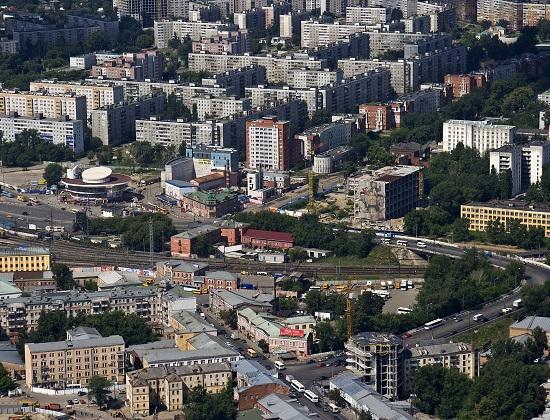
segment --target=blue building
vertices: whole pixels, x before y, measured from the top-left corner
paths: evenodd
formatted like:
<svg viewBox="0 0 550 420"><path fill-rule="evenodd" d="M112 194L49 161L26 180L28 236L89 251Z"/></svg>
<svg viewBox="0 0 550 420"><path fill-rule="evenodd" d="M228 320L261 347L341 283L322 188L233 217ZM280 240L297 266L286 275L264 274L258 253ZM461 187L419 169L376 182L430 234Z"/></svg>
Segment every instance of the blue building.
<svg viewBox="0 0 550 420"><path fill-rule="evenodd" d="M199 146L186 148L185 152L185 156L189 158L193 158L195 166L195 170L199 176L198 172L203 172L197 167L201 167L208 171L215 170L224 170L227 166L230 172L237 172L239 159L238 153L237 149L220 147L216 146L200 145Z"/></svg>

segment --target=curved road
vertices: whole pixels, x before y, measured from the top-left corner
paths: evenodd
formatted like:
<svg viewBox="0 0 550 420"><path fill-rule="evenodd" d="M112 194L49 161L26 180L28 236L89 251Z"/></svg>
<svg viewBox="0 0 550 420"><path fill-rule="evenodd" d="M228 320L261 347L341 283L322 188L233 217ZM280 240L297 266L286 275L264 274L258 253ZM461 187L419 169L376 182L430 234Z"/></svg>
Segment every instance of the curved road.
<svg viewBox="0 0 550 420"><path fill-rule="evenodd" d="M434 339L446 339L462 332L477 328L481 323L473 321L472 317L477 314L483 314L489 322L502 317L502 308L512 307L512 302L520 297L520 291L518 287L512 293L502 296L497 300L486 304L481 308L463 312L456 316L452 315L444 319L444 324L430 330L426 330L422 327L410 331L404 335L405 343L409 347L422 342ZM465 250L454 245L425 239L401 235L397 235L390 240L390 245L401 246L396 244L398 240L406 240L408 249L421 253L446 255L457 259L464 255ZM550 278L550 268L543 265L498 254L491 253L485 255L493 266L504 268L513 261L523 262L525 269L525 283L530 284L541 284ZM419 246L419 242L423 241L424 245Z"/></svg>

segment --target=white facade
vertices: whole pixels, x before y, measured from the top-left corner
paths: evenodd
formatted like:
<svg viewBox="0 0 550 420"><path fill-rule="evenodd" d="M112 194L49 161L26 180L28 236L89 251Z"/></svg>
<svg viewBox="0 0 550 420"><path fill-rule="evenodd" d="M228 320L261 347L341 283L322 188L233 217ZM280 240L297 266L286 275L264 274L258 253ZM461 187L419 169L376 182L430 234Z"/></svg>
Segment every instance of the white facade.
<svg viewBox="0 0 550 420"><path fill-rule="evenodd" d="M250 160L247 165L251 168L257 168L262 167L268 169L279 169L279 128L276 126L271 127L263 126L250 126L248 129L248 136L249 140L248 144L249 150Z"/></svg>
<svg viewBox="0 0 550 420"><path fill-rule="evenodd" d="M84 152L84 123L79 120L33 118L31 117L20 117L0 116L0 130L5 141L14 141L16 134L20 133L24 130L37 130L41 138L52 143L66 146L70 148L77 154Z"/></svg>
<svg viewBox="0 0 550 420"><path fill-rule="evenodd" d="M77 96L73 94L48 94L40 92L26 92L4 91L0 93L0 114L8 115L13 112L17 113L18 115L31 117L40 114L47 118L56 118L66 116L70 119L86 121L86 98L83 96Z"/></svg>
<svg viewBox="0 0 550 420"><path fill-rule="evenodd" d="M385 23L390 20L390 16L389 9L382 7L346 7L346 24L375 25L379 23Z"/></svg>
<svg viewBox="0 0 550 420"><path fill-rule="evenodd" d="M279 16L280 22L280 37L284 39L288 39L292 38L293 34L292 14L283 14Z"/></svg>
<svg viewBox="0 0 550 420"><path fill-rule="evenodd" d="M542 174L543 166L550 163L550 141L544 142L532 142L527 144L522 147L522 168L523 176L525 176L524 185L528 178L530 184L534 184L540 181Z"/></svg>
<svg viewBox="0 0 550 420"><path fill-rule="evenodd" d="M493 150L514 142L516 127L508 125L497 125L491 120L476 121L460 120L449 120L443 124L443 151L452 151L460 142L466 147L474 148L482 155L488 151Z"/></svg>
<svg viewBox="0 0 550 420"><path fill-rule="evenodd" d="M522 180L522 156L521 147L514 145L506 145L502 147L490 152L490 168L492 172L493 169L499 174L504 171L509 170L511 174L512 182L512 194L516 195L521 192Z"/></svg>
<svg viewBox="0 0 550 420"><path fill-rule="evenodd" d="M165 146L174 145L178 147L183 143L188 146L194 146L202 144L208 145L212 145L214 136L215 127L213 122L183 122L182 120L174 121L163 121L153 117L148 120L136 120L136 141L142 141Z"/></svg>
<svg viewBox="0 0 550 420"><path fill-rule="evenodd" d="M180 20L175 21L163 20L163 21L154 21L154 30L155 46L159 48L166 48L168 45L168 41L175 37L181 40L189 36L192 41L200 41L201 38L216 37L221 30L228 29L227 25L217 22L191 22Z"/></svg>
<svg viewBox="0 0 550 420"><path fill-rule="evenodd" d="M352 35L352 34L365 31L365 25L353 24L341 24L337 23L331 24L310 20L310 21L301 21L301 48L311 48L333 44Z"/></svg>

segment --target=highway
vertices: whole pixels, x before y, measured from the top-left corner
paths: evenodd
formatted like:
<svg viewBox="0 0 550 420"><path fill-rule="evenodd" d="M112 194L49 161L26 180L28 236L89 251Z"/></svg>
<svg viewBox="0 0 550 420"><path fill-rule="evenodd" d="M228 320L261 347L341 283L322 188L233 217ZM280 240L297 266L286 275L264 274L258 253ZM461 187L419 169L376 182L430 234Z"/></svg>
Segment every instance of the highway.
<svg viewBox="0 0 550 420"><path fill-rule="evenodd" d="M422 327L410 331L404 335L406 345L411 347L416 344L429 341L433 339L446 339L463 332L480 327L483 323L473 321L473 316L477 314L483 314L489 323L501 317L503 308L512 307L512 302L520 297L519 286L514 292L500 297L498 300L485 304L482 308L467 311L445 318L443 324L430 330L426 330ZM445 255L455 258L463 257L465 250L454 245L420 238L398 235L389 240L390 245L397 246L397 240L407 240L407 248L421 254L438 254ZM541 284L550 278L550 268L531 262L523 261L525 269L525 284ZM516 259L506 256L492 253L486 257L493 266L504 268ZM419 241L425 243L419 247ZM511 312L507 316L515 313Z"/></svg>

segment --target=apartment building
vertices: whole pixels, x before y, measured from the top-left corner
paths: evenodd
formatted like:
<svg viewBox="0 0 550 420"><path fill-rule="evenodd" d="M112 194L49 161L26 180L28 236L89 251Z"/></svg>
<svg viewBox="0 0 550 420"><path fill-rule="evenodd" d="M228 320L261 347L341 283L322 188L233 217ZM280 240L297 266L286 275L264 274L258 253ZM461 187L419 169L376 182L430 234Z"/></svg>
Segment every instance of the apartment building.
<svg viewBox="0 0 550 420"><path fill-rule="evenodd" d="M135 120L136 137L136 141L142 141L165 146L173 145L177 148L184 144L192 146L203 145L212 145L214 140L215 125L214 121L196 122L185 122L179 118L177 121L171 121L161 120L156 117L152 117L147 120Z"/></svg>
<svg viewBox="0 0 550 420"><path fill-rule="evenodd" d="M84 150L84 122L80 120L69 120L66 116L54 119L50 118L43 118L42 116L30 117L19 117L16 112L6 116L0 115L0 130L2 133L4 141L14 141L17 135L25 130L36 130L41 138L51 143L66 146L75 152L75 154L81 154Z"/></svg>
<svg viewBox="0 0 550 420"><path fill-rule="evenodd" d="M499 201L495 200L484 203L468 203L461 206L461 218L469 220L469 229L473 231L485 231L488 223L497 220L505 224L511 220L517 220L527 228L539 228L543 229L545 233L545 237L550 237L550 206L543 204L533 204L528 202L516 200L510 201Z"/></svg>
<svg viewBox="0 0 550 420"><path fill-rule="evenodd" d="M375 25L380 23L384 24L390 21L390 17L391 11L383 7L365 7L356 6L352 7L347 7L345 13L345 20L347 25L353 25L357 24L362 25Z"/></svg>
<svg viewBox="0 0 550 420"><path fill-rule="evenodd" d="M461 142L463 146L475 149L482 155L486 152L492 150L497 149L507 144L514 143L516 130L515 126L496 124L495 119L487 119L480 121L454 120L446 121L443 125L443 151L452 151Z"/></svg>
<svg viewBox="0 0 550 420"><path fill-rule="evenodd" d="M164 69L164 54L157 50L146 50L138 53L126 53L114 59L106 60L100 64L92 65L90 75L94 77L112 79L124 79L142 81L155 81L162 80L162 76Z"/></svg>
<svg viewBox="0 0 550 420"><path fill-rule="evenodd" d="M233 31L229 30L227 31L220 31L216 36L204 37L197 41L192 41L192 51L195 53L204 52L217 54L225 52L231 54L242 54L250 51L250 42L247 30Z"/></svg>
<svg viewBox="0 0 550 420"><path fill-rule="evenodd" d="M389 70L390 74L390 84L393 89L398 95L402 95L412 90L410 83L410 71L405 60L389 61L384 61L377 59L361 60L357 60L353 58L338 60L337 67L343 71L345 78L360 74L380 68L385 68Z"/></svg>
<svg viewBox="0 0 550 420"><path fill-rule="evenodd" d="M239 31L238 25L229 25L218 22L194 22L179 20L156 20L154 23L154 30L155 46L158 48L166 48L169 41L175 37L182 40L188 37L193 41L200 41L204 38L218 37L219 32L226 31Z"/></svg>
<svg viewBox="0 0 550 420"><path fill-rule="evenodd" d="M87 116L89 117L92 110L99 108L103 106L112 105L124 101L123 87L108 82L104 82L99 84L89 84L85 82L66 82L54 80L43 80L38 82L30 82L30 92L41 91L56 95L71 94L86 97L86 102Z"/></svg>
<svg viewBox="0 0 550 420"><path fill-rule="evenodd" d="M59 27L53 24L46 23L42 17L28 17L10 13L10 16L5 16L4 21L5 33L9 39L17 43L18 47L30 45L31 48L40 45L41 48L53 48L58 47L62 41L65 45L81 45L99 31L110 41L117 41L119 33L119 22L73 15L65 14L64 17L63 27Z"/></svg>
<svg viewBox="0 0 550 420"><path fill-rule="evenodd" d="M357 24L324 23L322 23L316 20L310 20L306 21L301 21L301 48L312 48L329 45L345 39L353 34L365 31L365 26Z"/></svg>
<svg viewBox="0 0 550 420"><path fill-rule="evenodd" d="M190 71L206 71L212 73L221 73L225 71L252 65L258 65L266 68L266 78L269 83L280 83L285 84L288 77L289 71L299 69L321 70L327 67L327 59L313 59L306 55L302 57L301 55L295 56L250 55L246 54L242 55L214 54L198 53L190 53L188 56Z"/></svg>
<svg viewBox="0 0 550 420"><path fill-rule="evenodd" d="M453 73L461 73L465 71L466 67L466 48L463 46L453 46L425 53L406 60L409 71L409 81L412 91L418 90L422 83L431 82L440 82L449 71Z"/></svg>
<svg viewBox="0 0 550 420"><path fill-rule="evenodd" d="M96 375L104 377L108 380L119 384L124 382L124 354L125 346L123 338L118 335L103 337L93 328L84 327L80 327L67 331L67 338L63 341L40 343L25 343L25 378L27 387L35 387L55 389L64 389L70 387L87 387L90 379Z"/></svg>
<svg viewBox="0 0 550 420"><path fill-rule="evenodd" d="M457 15L455 7L445 3L439 3L428 1L417 1L417 14L421 16L428 16L430 19L430 32L451 32L456 28L457 22Z"/></svg>
<svg viewBox="0 0 550 420"><path fill-rule="evenodd" d="M264 84L266 80L266 72L264 67L257 65L252 65L241 68L239 68L222 72L206 78L202 78L201 83L202 86L220 86L226 88L229 96L233 95L239 97L244 96L245 90L246 87Z"/></svg>
<svg viewBox="0 0 550 420"><path fill-rule="evenodd" d="M428 37L426 34L413 33L395 32L371 31L369 33L370 49L370 57L373 58L377 57L383 53L390 50L404 51L406 44L410 44ZM404 57L408 59L408 56Z"/></svg>
<svg viewBox="0 0 550 420"><path fill-rule="evenodd" d="M181 366L173 367L167 366L146 368L126 373L126 392L127 404L133 416L149 416L162 406L166 406L166 411L181 411L184 404L188 401L189 395L194 387L201 386L209 393L221 392L232 378L232 370L228 363L213 363L199 366Z"/></svg>
<svg viewBox="0 0 550 420"><path fill-rule="evenodd" d="M265 169L285 171L290 169L291 161L290 151L291 147L290 129L288 121L280 121L275 117L265 117L261 119L246 122L246 165L248 168L257 169L261 167Z"/></svg>
<svg viewBox="0 0 550 420"><path fill-rule="evenodd" d="M252 106L252 102L250 98L241 98L225 96L201 95L190 99L191 104L196 106L198 119L203 120L213 118L220 118L229 117L235 115L242 114L246 111L250 110Z"/></svg>
<svg viewBox="0 0 550 420"><path fill-rule="evenodd" d="M305 89L313 87L320 87L325 86L331 83L342 81L344 77L343 75L343 71L339 69L332 70L326 69L320 70L295 69L297 70L290 70L288 74L288 79L286 84L290 87L300 89Z"/></svg>
<svg viewBox="0 0 550 420"><path fill-rule="evenodd" d="M113 105L106 106L93 110L91 114L91 123L92 135L99 138L105 145L115 145L134 140L136 135L136 120L142 120L159 115L164 111L166 98L161 94L156 96L143 97L139 100L130 102L124 102Z"/></svg>
<svg viewBox="0 0 550 420"><path fill-rule="evenodd" d="M18 53L19 49L19 42L2 37L0 37L0 52L6 54L14 54Z"/></svg>
<svg viewBox="0 0 550 420"><path fill-rule="evenodd" d="M216 218L221 217L227 214L240 211L243 208L238 199L238 194L232 191L221 190L219 191L212 191L206 192L202 191L198 191L184 195L178 202L181 211L187 211L199 217L206 218Z"/></svg>
<svg viewBox="0 0 550 420"><path fill-rule="evenodd" d="M550 105L550 89L548 89L537 96L538 101L543 103L546 105Z"/></svg>
<svg viewBox="0 0 550 420"><path fill-rule="evenodd" d="M314 88L307 88L303 89L291 88L288 86L278 86L272 87L261 85L245 88L245 94L251 101L251 105L254 107L264 107L274 101L286 101L297 100L302 101L306 104L308 112L311 115L320 108L321 104L320 101L321 95L318 89Z"/></svg>
<svg viewBox="0 0 550 420"><path fill-rule="evenodd" d="M498 174L509 170L512 182L512 195L516 195L520 193L522 189L522 153L521 146L512 144L507 144L494 150L490 151L490 168L491 172L494 170Z"/></svg>
<svg viewBox="0 0 550 420"><path fill-rule="evenodd" d="M311 160L316 155L324 153L331 149L341 146L349 144L351 137L352 128L350 121L339 121L337 122L323 125L311 128L294 136L294 142L298 144L298 150L300 150L300 154L303 158Z"/></svg>
<svg viewBox="0 0 550 420"><path fill-rule="evenodd" d="M257 313L252 308L247 308L237 311L237 323L239 332L257 344L260 340L264 340L269 346L269 353L275 353L282 350L295 353L298 359L304 359L311 355L314 331L316 323L314 317L310 316L287 318L276 318L270 317L265 314Z"/></svg>
<svg viewBox="0 0 550 420"><path fill-rule="evenodd" d="M25 117L31 117L40 114L47 118L58 118L66 116L72 120L77 120L86 121L87 114L86 97L81 95L77 95L72 93L66 94L51 94L44 92L26 92L2 90L0 93L0 114L8 115L13 112Z"/></svg>
<svg viewBox="0 0 550 420"><path fill-rule="evenodd" d="M291 39L294 37L299 37L301 33L301 21L310 19L311 13L304 9L296 10L293 9L293 11L289 13L285 14L281 14L279 17L280 37L284 39Z"/></svg>
<svg viewBox="0 0 550 420"><path fill-rule="evenodd" d="M437 364L449 369L454 369L471 379L477 377L479 373L479 361L477 351L469 344L459 342L455 343L434 344L414 347L410 347L410 355L404 359L404 391L407 396L412 388L412 377L415 370L424 366L433 365Z"/></svg>
<svg viewBox="0 0 550 420"><path fill-rule="evenodd" d="M485 87L488 83L486 74L479 72L474 72L467 74L451 74L445 75L444 82L452 87L453 97L458 98L470 94L473 90Z"/></svg>
<svg viewBox="0 0 550 420"><path fill-rule="evenodd" d="M0 272L17 272L40 271L45 271L50 270L50 253L49 249L37 247L30 247L26 248L0 248Z"/></svg>
<svg viewBox="0 0 550 420"><path fill-rule="evenodd" d="M366 116L366 125L367 129L376 131L389 130L395 127L395 121L391 105L387 104L363 104L359 106L359 114Z"/></svg>
<svg viewBox="0 0 550 420"><path fill-rule="evenodd" d="M357 335L351 336L345 345L346 353L347 369L363 378L364 382L372 386L378 393L388 398L398 399L403 394L403 343L401 338L392 334L373 332L364 332Z"/></svg>
<svg viewBox="0 0 550 420"><path fill-rule="evenodd" d="M394 219L402 217L412 210L422 205L423 201L423 177L422 168L414 166L388 166L375 171L368 172L352 178L347 182L354 191L354 213L357 218L370 221L381 221Z"/></svg>
<svg viewBox="0 0 550 420"><path fill-rule="evenodd" d="M412 39L403 38L403 43L404 59L410 59L419 55L423 55L427 53L432 53L452 46L452 36L447 33L439 33L422 36L424 37L415 37Z"/></svg>
<svg viewBox="0 0 550 420"><path fill-rule="evenodd" d="M477 0L477 21L488 20L494 25L503 20L509 22L509 29L513 31L518 31L527 26L536 26L540 20L546 19L550 19L550 8L545 1L523 1L525 2L510 0Z"/></svg>

